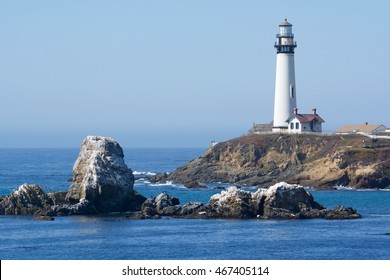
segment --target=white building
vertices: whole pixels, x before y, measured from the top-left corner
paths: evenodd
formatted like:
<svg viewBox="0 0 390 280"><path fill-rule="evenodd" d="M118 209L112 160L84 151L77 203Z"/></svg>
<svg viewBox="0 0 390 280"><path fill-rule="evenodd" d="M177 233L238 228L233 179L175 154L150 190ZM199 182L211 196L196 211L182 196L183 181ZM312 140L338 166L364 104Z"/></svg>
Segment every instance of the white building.
<svg viewBox="0 0 390 280"><path fill-rule="evenodd" d="M295 107L293 113L288 120L288 132L291 133L321 133L322 131L322 123L325 122L321 117L317 114L316 109L313 109L311 114L298 114L298 109L296 108Z"/></svg>
<svg viewBox="0 0 390 280"><path fill-rule="evenodd" d="M307 133L311 132L320 133L322 132L322 123L325 121L316 113L316 109L313 109L312 114L298 114L297 105L297 99L295 79L294 50L297 46L292 31L292 25L285 19L279 26L279 32L276 36L277 40L274 46L277 50L276 70L275 91L274 114L272 132L295 133Z"/></svg>
<svg viewBox="0 0 390 280"><path fill-rule="evenodd" d="M381 124L369 124L366 122L365 124L345 125L342 126L336 130L336 134L362 134L375 135L387 132L386 130L387 130L386 126L385 126Z"/></svg>
<svg viewBox="0 0 390 280"><path fill-rule="evenodd" d="M273 126L272 131L275 132L283 132L288 130L288 125L287 121L293 112L293 108L296 108L296 92L295 77L294 54L294 49L298 46L294 40L294 35L292 32L292 25L285 19L279 26L279 34L276 35L277 40L274 46L277 50L276 69L275 91L274 114Z"/></svg>

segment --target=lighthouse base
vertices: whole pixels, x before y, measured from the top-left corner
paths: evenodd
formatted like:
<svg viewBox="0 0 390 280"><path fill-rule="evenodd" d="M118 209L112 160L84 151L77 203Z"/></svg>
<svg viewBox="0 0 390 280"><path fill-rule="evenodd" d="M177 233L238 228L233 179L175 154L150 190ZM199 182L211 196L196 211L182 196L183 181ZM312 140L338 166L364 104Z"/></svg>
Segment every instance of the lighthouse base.
<svg viewBox="0 0 390 280"><path fill-rule="evenodd" d="M275 133L288 133L288 128L287 126L285 127L272 127L272 132Z"/></svg>

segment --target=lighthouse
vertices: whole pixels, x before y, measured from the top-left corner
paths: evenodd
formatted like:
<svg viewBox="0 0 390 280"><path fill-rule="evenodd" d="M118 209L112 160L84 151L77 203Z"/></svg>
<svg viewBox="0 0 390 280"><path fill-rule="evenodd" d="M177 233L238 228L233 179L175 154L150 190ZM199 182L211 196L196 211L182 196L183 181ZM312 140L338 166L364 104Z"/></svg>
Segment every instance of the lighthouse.
<svg viewBox="0 0 390 280"><path fill-rule="evenodd" d="M279 26L279 32L276 36L276 40L275 47L277 51L276 68L275 93L274 110L274 117L272 131L275 132L288 132L288 120L293 113L295 108L297 107L296 100L295 70L294 61L294 50L297 46L294 40L294 35L292 32L292 25L285 19Z"/></svg>

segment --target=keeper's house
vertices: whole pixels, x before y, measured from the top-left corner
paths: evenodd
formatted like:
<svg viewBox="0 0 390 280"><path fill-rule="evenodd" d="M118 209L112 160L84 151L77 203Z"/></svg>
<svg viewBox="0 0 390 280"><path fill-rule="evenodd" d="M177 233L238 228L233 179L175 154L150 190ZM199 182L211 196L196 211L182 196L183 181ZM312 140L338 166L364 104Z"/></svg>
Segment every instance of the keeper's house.
<svg viewBox="0 0 390 280"><path fill-rule="evenodd" d="M386 126L377 124L369 124L366 122L365 124L351 125L345 125L337 129L335 133L344 135L349 134L362 134L375 135L382 134L387 132L387 130Z"/></svg>
<svg viewBox="0 0 390 280"><path fill-rule="evenodd" d="M321 133L322 131L322 125L325 121L317 114L316 109L312 109L312 113L310 114L298 114L298 109L294 107L293 113L287 121L288 123L288 132L291 133Z"/></svg>

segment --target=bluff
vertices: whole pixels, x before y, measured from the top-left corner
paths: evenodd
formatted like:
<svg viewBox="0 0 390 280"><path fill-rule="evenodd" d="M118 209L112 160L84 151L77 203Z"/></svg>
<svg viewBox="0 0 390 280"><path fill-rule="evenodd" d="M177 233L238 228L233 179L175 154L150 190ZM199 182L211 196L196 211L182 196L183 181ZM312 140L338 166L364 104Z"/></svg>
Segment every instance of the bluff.
<svg viewBox="0 0 390 280"><path fill-rule="evenodd" d="M390 140L380 139L376 148L366 147L370 139L366 137L357 135L314 135L269 134L265 135L253 135L245 136L219 143L211 147L200 157L191 161L176 169L167 179L179 183L186 183L194 181L203 182L214 182L233 183L238 185L265 186L283 181L293 184L298 184L319 189L333 188L340 185L357 188L377 188L381 189L390 187Z"/></svg>

